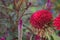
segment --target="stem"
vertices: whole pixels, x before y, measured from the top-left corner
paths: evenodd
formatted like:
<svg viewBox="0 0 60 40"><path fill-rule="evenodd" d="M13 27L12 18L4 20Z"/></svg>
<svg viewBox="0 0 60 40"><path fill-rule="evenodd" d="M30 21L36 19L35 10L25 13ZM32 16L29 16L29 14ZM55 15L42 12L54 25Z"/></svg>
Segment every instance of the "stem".
<svg viewBox="0 0 60 40"><path fill-rule="evenodd" d="M50 0L47 0L47 6L49 6L50 2Z"/></svg>
<svg viewBox="0 0 60 40"><path fill-rule="evenodd" d="M18 0L18 3L17 1L16 3L17 0L14 0L14 4L16 12L17 10L18 12L21 7L21 5L22 5L24 0Z"/></svg>
<svg viewBox="0 0 60 40"><path fill-rule="evenodd" d="M51 0L47 0L47 5L46 6L48 10L51 10L52 5Z"/></svg>
<svg viewBox="0 0 60 40"><path fill-rule="evenodd" d="M18 40L22 40L22 33L23 35L22 26L22 20L20 20L18 26Z"/></svg>
<svg viewBox="0 0 60 40"><path fill-rule="evenodd" d="M21 14L19 13L19 10L23 2L23 0L19 0L16 4L16 0L14 0L14 5L16 10L15 10L17 14L17 20L16 22L18 26L18 40L22 40L22 34L23 34L23 31L22 31L22 20L21 20L21 17L19 18L19 14ZM19 3L19 4L18 3ZM18 5L17 5L18 4Z"/></svg>
<svg viewBox="0 0 60 40"><path fill-rule="evenodd" d="M23 29L22 28L22 19L21 21L22 17L24 14L24 12L29 8L23 10L25 11L22 13L22 15L20 15L20 17L17 15L21 14L19 12L19 8L17 12L17 10L16 9L17 16L18 20L16 20L20 23L17 23L18 27L18 40L22 40ZM19 7L20 8L23 2L23 0L20 1L22 1L20 5L19 6Z"/></svg>
<svg viewBox="0 0 60 40"><path fill-rule="evenodd" d="M32 40L33 35L31 35L30 38L30 40Z"/></svg>
<svg viewBox="0 0 60 40"><path fill-rule="evenodd" d="M4 8L10 11L14 11L14 10L7 7L3 5L0 5L0 7Z"/></svg>

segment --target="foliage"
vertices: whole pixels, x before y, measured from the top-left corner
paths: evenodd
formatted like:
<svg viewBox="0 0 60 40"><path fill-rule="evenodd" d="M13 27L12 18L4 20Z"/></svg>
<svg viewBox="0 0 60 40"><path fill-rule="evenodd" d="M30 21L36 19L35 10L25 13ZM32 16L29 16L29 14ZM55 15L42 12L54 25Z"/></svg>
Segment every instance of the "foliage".
<svg viewBox="0 0 60 40"><path fill-rule="evenodd" d="M47 1L48 0L32 0L34 1L30 0L0 0L0 40L2 40L2 38L3 36L3 39L8 40L18 40L19 39L18 34L19 36L18 32L20 31L21 33L21 30L18 30L19 19L20 20L21 18L23 22L22 29L23 32L22 33L23 35L21 36L23 36L22 39L23 40L30 40L34 39L35 34L33 32L31 26L29 22L30 17L32 14L33 13L38 10L45 9L47 9L46 5ZM60 0L59 0L55 2L53 2L53 6L51 10L50 10L53 14L54 19L59 13L60 9L59 10L60 6L59 7L60 3ZM48 37L45 37L49 39L47 40L60 40L60 38L58 34L60 34L59 31L60 33L60 31L56 30L55 30L54 34L49 35L46 31L46 36ZM40 3L40 1L41 1L41 2ZM27 39L27 38L28 38L29 39Z"/></svg>

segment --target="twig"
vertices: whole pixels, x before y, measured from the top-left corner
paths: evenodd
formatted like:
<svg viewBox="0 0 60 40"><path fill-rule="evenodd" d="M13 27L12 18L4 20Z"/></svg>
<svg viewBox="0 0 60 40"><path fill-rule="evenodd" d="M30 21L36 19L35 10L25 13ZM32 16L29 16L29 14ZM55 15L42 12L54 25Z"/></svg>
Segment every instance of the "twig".
<svg viewBox="0 0 60 40"><path fill-rule="evenodd" d="M10 10L10 11L14 11L14 10L7 7L3 5L0 5L0 7Z"/></svg>
<svg viewBox="0 0 60 40"><path fill-rule="evenodd" d="M17 18L18 18L17 22L20 22L21 19L21 20L23 15L24 15L24 13L28 8L27 9L25 8L21 16L19 17L18 15L19 15L19 10L23 2L23 0L19 0L19 2L17 4L15 3L16 13L18 13L17 15ZM18 34L18 40L22 40L22 34L24 33L22 32L23 31L22 28L19 28L19 24L17 23L18 24L18 32L20 33ZM22 27L21 23L20 25ZM16 0L14 2L16 2ZM21 1L21 3L19 3ZM18 4L18 5L17 5Z"/></svg>
<svg viewBox="0 0 60 40"><path fill-rule="evenodd" d="M18 3L17 1L16 3L17 0L14 0L14 4L16 12L17 10L18 12L20 8L23 3L23 0L18 0Z"/></svg>
<svg viewBox="0 0 60 40"><path fill-rule="evenodd" d="M17 13L17 17L19 20L16 21L16 22L18 26L18 40L22 40L22 33L23 35L22 25L21 20L22 22L21 18L19 19L19 10L23 2L23 0L19 0L17 4L16 1L17 0L14 0L14 4L16 13Z"/></svg>
<svg viewBox="0 0 60 40"><path fill-rule="evenodd" d="M31 35L30 38L30 40L32 40L33 35Z"/></svg>

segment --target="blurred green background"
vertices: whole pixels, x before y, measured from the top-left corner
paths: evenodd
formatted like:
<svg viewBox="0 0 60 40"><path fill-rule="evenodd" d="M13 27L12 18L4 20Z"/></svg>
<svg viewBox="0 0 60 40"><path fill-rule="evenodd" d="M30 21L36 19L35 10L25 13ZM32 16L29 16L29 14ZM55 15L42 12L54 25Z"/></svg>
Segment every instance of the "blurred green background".
<svg viewBox="0 0 60 40"><path fill-rule="evenodd" d="M27 40L26 38L27 33L28 33L28 35L31 35L31 33L28 33L28 32L31 32L27 29L29 27L29 28L32 28L30 27L31 25L30 26L29 19L32 13L33 13L38 10L37 10L46 9L46 3L47 3L47 0L23 0L23 2L21 6L21 8L19 8L19 14L16 11L17 9L15 9L16 8L14 4L14 0L0 0L0 40L5 39L5 40L18 40L18 26L17 23L16 23L19 18L24 13L23 17L22 17L22 21L23 21L23 37L22 40ZM59 14L59 11L60 11L60 0L52 0L52 4L53 4L53 6L52 9L50 10L52 13L54 18ZM59 36L60 33L59 33L60 31L58 31L57 29L55 33L57 34L52 36L54 36L55 40L60 40L59 38L57 39L57 36ZM19 0L17 0L18 2ZM30 7L29 5L31 5ZM27 8L26 10L25 8ZM50 39L53 40L53 39ZM54 1L56 1L54 2ZM18 4L16 3L16 4ZM20 1L21 2L21 1ZM29 6L29 7L28 6ZM29 39L28 40L29 40Z"/></svg>

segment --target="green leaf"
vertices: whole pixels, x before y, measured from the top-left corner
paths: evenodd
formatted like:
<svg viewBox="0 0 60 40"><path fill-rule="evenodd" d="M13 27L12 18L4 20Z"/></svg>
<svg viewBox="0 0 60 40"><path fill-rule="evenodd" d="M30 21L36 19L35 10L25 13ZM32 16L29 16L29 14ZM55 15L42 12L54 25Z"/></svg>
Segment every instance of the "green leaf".
<svg viewBox="0 0 60 40"><path fill-rule="evenodd" d="M5 39L8 40L12 40L12 36L9 36Z"/></svg>
<svg viewBox="0 0 60 40"><path fill-rule="evenodd" d="M34 12L38 9L35 7L31 7L30 11L31 10L33 12Z"/></svg>
<svg viewBox="0 0 60 40"><path fill-rule="evenodd" d="M55 39L51 36L50 35L51 39L52 40L53 40Z"/></svg>
<svg viewBox="0 0 60 40"><path fill-rule="evenodd" d="M13 9L13 5L11 3L8 7L8 8Z"/></svg>
<svg viewBox="0 0 60 40"><path fill-rule="evenodd" d="M59 38L56 34L52 34L52 36L54 39L55 40L60 40L60 36Z"/></svg>
<svg viewBox="0 0 60 40"><path fill-rule="evenodd" d="M49 40L51 39L47 31L46 34L46 35L48 39Z"/></svg>

